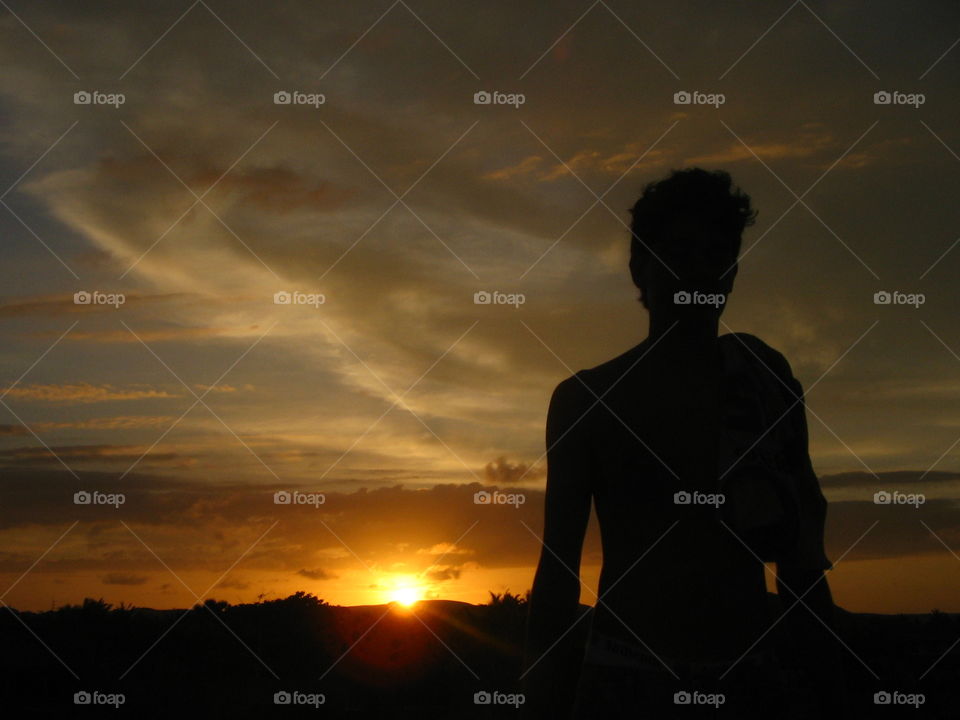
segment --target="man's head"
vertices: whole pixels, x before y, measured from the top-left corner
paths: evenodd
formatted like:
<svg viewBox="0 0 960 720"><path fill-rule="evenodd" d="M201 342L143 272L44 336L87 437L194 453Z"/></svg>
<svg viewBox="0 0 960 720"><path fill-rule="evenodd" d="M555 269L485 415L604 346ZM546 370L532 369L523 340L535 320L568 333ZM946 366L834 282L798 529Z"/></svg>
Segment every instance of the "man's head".
<svg viewBox="0 0 960 720"><path fill-rule="evenodd" d="M733 186L729 174L723 171L705 171L698 167L674 171L665 179L648 184L632 209L630 270L634 283L641 291L640 299L646 308L671 302L673 294L678 291L728 294L732 287L743 229L754 222L756 214L751 207L749 196Z"/></svg>

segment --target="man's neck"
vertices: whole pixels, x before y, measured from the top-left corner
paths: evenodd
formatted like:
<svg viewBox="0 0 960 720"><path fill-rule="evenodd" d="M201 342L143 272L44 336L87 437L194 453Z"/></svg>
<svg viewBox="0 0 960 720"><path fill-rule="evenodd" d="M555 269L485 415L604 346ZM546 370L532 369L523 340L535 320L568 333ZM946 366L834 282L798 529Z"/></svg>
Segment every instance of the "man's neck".
<svg viewBox="0 0 960 720"><path fill-rule="evenodd" d="M719 316L691 317L679 319L675 317L665 317L652 312L650 318L648 338L651 342L660 341L688 345L706 345L716 341L719 333Z"/></svg>

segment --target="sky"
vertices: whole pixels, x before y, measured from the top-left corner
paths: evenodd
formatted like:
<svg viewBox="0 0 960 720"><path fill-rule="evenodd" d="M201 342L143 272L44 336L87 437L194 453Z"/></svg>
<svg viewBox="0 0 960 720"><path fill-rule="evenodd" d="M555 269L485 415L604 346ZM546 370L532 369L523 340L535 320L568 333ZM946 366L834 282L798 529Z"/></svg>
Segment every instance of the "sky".
<svg viewBox="0 0 960 720"><path fill-rule="evenodd" d="M243 603L304 590L341 605L382 603L411 588L419 596L483 602L491 592L527 590L539 552L545 470L544 421L551 391L563 378L624 352L646 335L647 318L628 276L629 209L647 183L688 165L729 171L760 212L745 234L739 270L721 330L753 333L784 354L806 391L811 457L829 501L827 549L836 566L829 578L839 605L863 612L960 611L960 328L955 321L960 299L960 133L960 6L939 2L628 3L617 0L554 3L334 2L30 3L12 0L0 12L0 248L0 600L16 608L44 609L90 596L154 607L183 607L208 597ZM602 556L592 527L584 553L582 601L591 603ZM494 489L524 498L521 505L476 505L475 492ZM877 505L875 492L923 494L919 505ZM275 493L296 492L314 504L276 504ZM511 302L476 304L475 293L492 293ZM878 291L912 301L877 305ZM99 493L89 505L75 502L77 492ZM681 92L712 103L677 103Z"/></svg>

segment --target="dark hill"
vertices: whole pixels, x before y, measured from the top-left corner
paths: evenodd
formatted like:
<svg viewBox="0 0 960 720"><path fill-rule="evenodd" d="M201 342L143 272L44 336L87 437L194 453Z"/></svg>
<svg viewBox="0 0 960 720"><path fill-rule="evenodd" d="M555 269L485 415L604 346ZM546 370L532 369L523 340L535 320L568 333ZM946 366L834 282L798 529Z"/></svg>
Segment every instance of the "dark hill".
<svg viewBox="0 0 960 720"><path fill-rule="evenodd" d="M6 718L103 717L184 717L237 719L274 717L403 718L461 718L519 717L515 709L474 704L474 692L517 693L525 611L525 600L507 593L484 606L439 600L421 602L410 609L395 605L333 607L312 596L300 593L281 600L233 606L215 600L188 610L117 609L97 600L40 613L10 611L0 614L1 684ZM852 700L863 703L863 717L874 717L873 692L881 689L925 692L927 705L910 717L955 718L960 694L956 686L960 652L949 652L922 681L917 679L960 637L958 616L939 613L891 616L859 614L839 610L838 632L850 651L844 653ZM118 709L74 705L74 692L124 693L125 703ZM316 702L322 692L324 705L278 708L273 696L285 691L293 701ZM789 661L789 644L776 629L770 639ZM588 623L583 620L571 634L576 644L583 644ZM804 695L801 679L795 679L798 707ZM576 678L558 678L558 687L571 687ZM779 600L771 595L772 608L778 612Z"/></svg>

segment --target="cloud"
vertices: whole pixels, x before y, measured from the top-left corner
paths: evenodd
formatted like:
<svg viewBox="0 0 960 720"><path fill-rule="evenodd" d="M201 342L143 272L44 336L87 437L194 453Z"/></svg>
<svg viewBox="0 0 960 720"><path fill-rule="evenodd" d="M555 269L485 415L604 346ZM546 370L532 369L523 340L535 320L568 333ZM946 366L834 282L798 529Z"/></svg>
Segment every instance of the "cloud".
<svg viewBox="0 0 960 720"><path fill-rule="evenodd" d="M799 137L781 141L754 142L747 138L743 138L749 148L737 141L731 142L726 148L707 154L693 156L686 159L686 164L715 166L744 161L756 161L754 153L765 161L792 158L805 158L837 145L829 134L821 132L814 133L804 132ZM841 153L843 148L837 148Z"/></svg>
<svg viewBox="0 0 960 720"><path fill-rule="evenodd" d="M342 208L357 195L357 190L342 188L332 182L306 176L287 167L277 165L269 167L257 167L249 169L240 169L225 176L218 185L218 190L230 192L238 196L240 203L250 203L267 212L282 214L298 210L306 210L316 212L332 212ZM223 168L211 168L191 178L191 185L207 188L223 175Z"/></svg>
<svg viewBox="0 0 960 720"><path fill-rule="evenodd" d="M21 425L16 425L4 424L0 426L0 437L25 436L29 434L28 430Z"/></svg>
<svg viewBox="0 0 960 720"><path fill-rule="evenodd" d="M72 384L34 384L9 388L4 391L7 396L27 401L46 402L64 404L81 404L122 400L135 400L180 397L177 395L143 386L131 386L121 388L108 384L96 385L83 382Z"/></svg>
<svg viewBox="0 0 960 720"><path fill-rule="evenodd" d="M26 316L57 316L66 314L115 312L113 305L76 304L72 294L61 294L59 295L48 295L20 298L6 298L0 305L0 318L14 318ZM187 299L189 295L184 293L146 294L131 292L125 294L124 307L144 306Z"/></svg>
<svg viewBox="0 0 960 720"><path fill-rule="evenodd" d="M325 580L336 579L337 576L330 573L320 568L310 569L301 568L303 569L298 570L296 574L311 580Z"/></svg>
<svg viewBox="0 0 960 720"><path fill-rule="evenodd" d="M32 427L40 431L64 429L105 430L134 429L164 426L168 426L176 419L172 416L116 416L114 417L92 418L87 420L64 422L42 422L34 423Z"/></svg>
<svg viewBox="0 0 960 720"><path fill-rule="evenodd" d="M145 584L149 578L145 576L116 572L105 574L101 579L104 584L111 585L116 585L133 586Z"/></svg>
<svg viewBox="0 0 960 720"><path fill-rule="evenodd" d="M881 489L885 487L896 488L905 485L912 485L920 483L935 485L960 481L960 472L944 471L926 471L909 470L884 472L876 476L863 471L857 471L824 475L820 478L822 486L825 490L831 488L865 487Z"/></svg>
<svg viewBox="0 0 960 720"><path fill-rule="evenodd" d="M534 155L525 158L516 165L502 168L483 175L483 179L490 180L508 180L518 176L524 176L532 173L539 168L544 159L540 156Z"/></svg>
<svg viewBox="0 0 960 720"><path fill-rule="evenodd" d="M645 181L686 157L720 159L738 144L717 124L712 134L690 113L648 154L648 147L678 118L666 92L658 106L654 87L642 97L593 78L589 104L569 104L579 80L571 76L563 99L542 93L524 120L598 193L647 154L604 200L617 217L600 207L565 234L593 199L516 119L488 117L445 156L444 152L472 124L477 108L442 87L418 85L402 118L391 112L393 93L408 92L409 64L434 72L416 52L390 80L383 75L383 55L351 54L330 78L341 99L324 108L324 120L349 148L307 116L269 105L272 79L261 66L237 85L235 68L213 61L220 52L236 52L234 37L208 36L202 49L188 45L198 31L182 26L134 70L125 123L162 159L163 164L123 129L92 114L56 151L61 162L39 165L18 188L49 220L61 222L84 252L91 248L125 271L150 248L127 277L132 286L152 288L169 302L142 299L124 306L124 318L146 343L164 342L206 364L229 341L242 353L246 339L269 329L273 367L258 366L246 383L274 390L238 400L281 446L256 450L288 458L304 476L318 465L313 447L301 452L282 446L284 438L313 436L311 443L347 447L394 399L358 359L398 392L438 359L464 330L481 320L405 401L479 477L491 482L513 481L483 474L492 447L510 457L536 457L541 448L543 419L550 390L566 373L553 363L545 371L522 326L472 305L474 285L517 278L556 243L523 283L530 299L523 318L565 359L592 366L639 339L644 318L636 314L624 257L628 237L619 220ZM457 460L401 412L391 412L346 461L379 468L405 466L416 456L423 472L444 473ZM118 386L135 376L141 366L118 360L137 339L102 312L67 335L92 353L108 344L116 356L102 360ZM789 160L784 149L798 145L813 153L836 130L770 121L777 131L742 130L735 117L726 118L765 154ZM42 74L31 96L52 98L12 127L51 129L62 117L56 78ZM330 300L319 315L271 305L275 290L320 284ZM126 9L95 17L127 46L153 42ZM394 201L373 174L399 193L444 155L406 199L416 216L400 205L370 227ZM75 311L67 295L50 295L9 313ZM165 162L197 193L220 179L201 207L166 170ZM292 26L279 53L317 40ZM846 335L832 326L807 345L809 353ZM9 47L3 53L25 78L36 71ZM322 36L340 39L351 23L342 16ZM27 165L46 148L40 129L34 132ZM191 61L171 66L160 59L180 47ZM150 88L150 103L134 103L132 94L140 82ZM111 47L102 61L128 66L130 59ZM353 89L373 81L386 93L357 96ZM316 413L312 387L324 396L324 411ZM58 336L62 329L41 329L35 335ZM211 463L212 476L231 472ZM531 78L548 72L549 57ZM606 40L613 48L630 36ZM276 119L279 124L251 147ZM253 10L234 19L250 21Z"/></svg>
<svg viewBox="0 0 960 720"><path fill-rule="evenodd" d="M432 582L441 582L459 579L461 575L461 569L454 567L448 567L444 568L440 568L428 571L425 576Z"/></svg>
<svg viewBox="0 0 960 720"><path fill-rule="evenodd" d="M139 460L144 453L150 451L150 446L98 444L86 445L42 446L24 446L0 450L0 460L28 465L37 464L58 464L61 460L66 461L87 462L98 461L112 463L128 464L135 460ZM150 452L149 457L151 463L168 464L185 466L195 462L192 458L183 456L174 452Z"/></svg>
<svg viewBox="0 0 960 720"><path fill-rule="evenodd" d="M209 573L216 578L242 555L244 578L223 585L234 590L295 588L295 579L312 582L348 579L357 587L389 587L392 574L420 575L426 585L471 583L494 572L524 570L530 583L541 548L537 536L543 524L543 490L526 491L527 502L518 509L475 504L472 499L480 484L447 484L419 489L395 487L329 493L320 508L273 504L274 485L247 483L203 483L183 481L170 476L130 474L120 483L115 473L79 472L80 482L61 470L32 471L6 468L0 490L0 547L17 548L0 552L0 572L19 573L79 519L79 523L34 572L55 577L88 571L113 584L139 583L156 559L131 539L123 521L178 573ZM830 559L859 560L901 558L945 552L937 537L952 545L960 541L960 503L932 498L919 508L874 504L868 494L863 500L831 501L828 511L826 545ZM123 492L127 500L120 510L90 506L79 509L70 500L78 488L95 488L104 493ZM583 568L598 568L603 560L599 534L592 519L584 543Z"/></svg>
<svg viewBox="0 0 960 720"><path fill-rule="evenodd" d="M650 149L639 142L630 142L620 148L613 150L579 150L565 160L544 165L544 157L537 155L528 156L515 165L503 167L482 175L483 180L498 181L508 181L526 177L534 178L539 182L552 182L571 176L571 171L579 176L585 173L598 173L606 175L622 175L632 170L648 170L663 166L672 155L673 151L661 148Z"/></svg>
<svg viewBox="0 0 960 720"><path fill-rule="evenodd" d="M240 390L247 391L251 391L255 389L253 385L249 384L246 384L241 387L223 384L213 386L202 384L195 384L194 387L201 392L224 393L234 393Z"/></svg>
<svg viewBox="0 0 960 720"><path fill-rule="evenodd" d="M66 338L76 341L103 343L129 343L134 344L142 342L148 343L157 342L181 341L199 338L215 337L226 334L226 330L222 328L202 327L167 327L151 329L137 329L135 334L126 329L106 330L84 330L71 332Z"/></svg>
<svg viewBox="0 0 960 720"><path fill-rule="evenodd" d="M71 497L81 487L126 494L122 518L162 556L184 569L228 564L276 520L281 521L245 561L245 568L288 572L313 580L333 579L349 570L363 570L357 559L383 573L395 562L417 571L438 571L451 578L470 569L534 566L540 545L524 524L537 531L543 522L543 490L526 490L526 503L519 508L474 504L473 494L484 486L474 483L460 485L444 484L422 489L395 487L328 493L321 507L273 504L274 485L242 483L205 484L134 473L118 483L116 473L79 472L80 482L62 470L7 470L0 491L0 533L42 526L66 527L79 517ZM880 524L852 550L848 558L893 557L938 550L920 521L945 538L960 532L960 505L955 501L930 498L918 509L872 504L872 491L859 500L831 501L828 512L827 547L832 557L840 556L875 520ZM93 529L106 520L109 524L97 531L97 541L107 543L97 551L103 571L131 571L126 567L108 567L130 561L129 533L116 524L116 511L89 507L80 514L81 526ZM590 532L584 550L584 563L598 565L601 557L598 535ZM881 474L882 482L896 488L899 474ZM103 555L112 549L123 553L109 558ZM442 566L430 567L440 558ZM323 556L322 568L315 561Z"/></svg>
<svg viewBox="0 0 960 720"><path fill-rule="evenodd" d="M542 474L542 470L535 470L531 471L530 467L524 463L511 463L504 457L500 457L495 460L487 464L484 469L485 478L490 484L512 483L517 482L523 479L528 480L538 479Z"/></svg>
<svg viewBox="0 0 960 720"><path fill-rule="evenodd" d="M917 508L909 505L876 505L871 500L859 501L834 501L829 504L826 540L827 554L835 562L845 555L845 560L885 559L946 552L941 540L950 547L960 542L960 501L927 498L926 502ZM856 542L862 533L866 533L862 540Z"/></svg>
<svg viewBox="0 0 960 720"><path fill-rule="evenodd" d="M469 554L473 551L460 547L452 543L438 543L429 548L422 548L417 550L417 554L422 554L435 556L439 556L463 554Z"/></svg>

